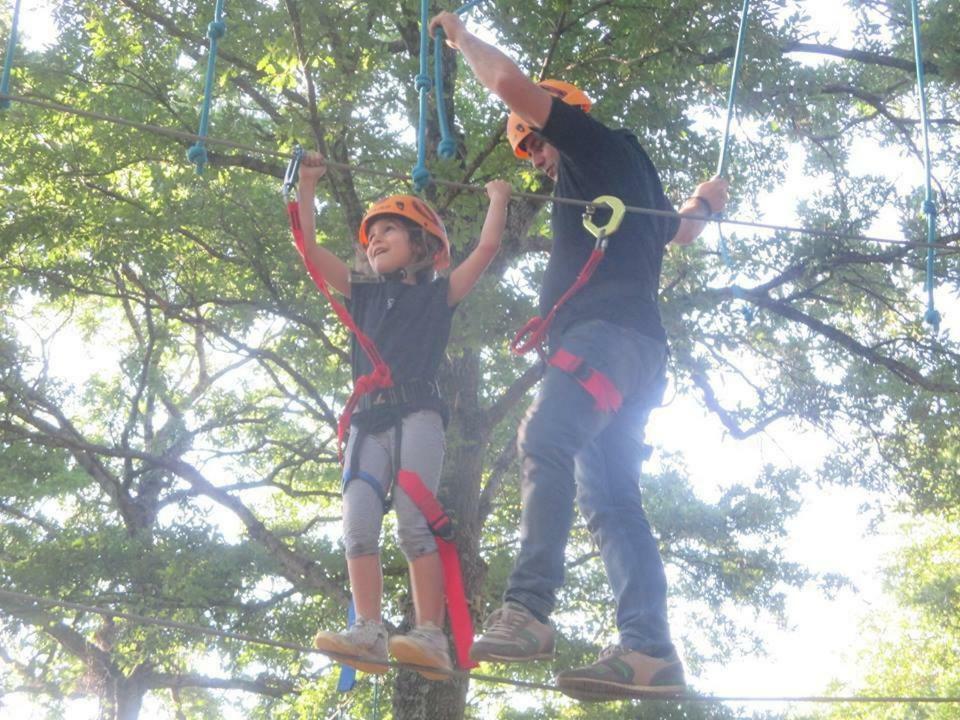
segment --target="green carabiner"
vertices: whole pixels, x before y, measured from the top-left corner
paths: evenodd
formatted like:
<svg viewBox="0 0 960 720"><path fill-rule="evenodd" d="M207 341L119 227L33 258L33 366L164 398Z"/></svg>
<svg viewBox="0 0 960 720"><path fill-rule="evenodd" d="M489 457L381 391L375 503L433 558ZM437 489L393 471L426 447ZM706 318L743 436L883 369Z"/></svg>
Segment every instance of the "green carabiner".
<svg viewBox="0 0 960 720"><path fill-rule="evenodd" d="M625 214L625 205L619 198L609 195L602 195L594 199L583 214L583 227L598 239L609 237L618 229ZM608 207L612 212L610 219L603 227L598 227L592 220L596 207L601 205Z"/></svg>

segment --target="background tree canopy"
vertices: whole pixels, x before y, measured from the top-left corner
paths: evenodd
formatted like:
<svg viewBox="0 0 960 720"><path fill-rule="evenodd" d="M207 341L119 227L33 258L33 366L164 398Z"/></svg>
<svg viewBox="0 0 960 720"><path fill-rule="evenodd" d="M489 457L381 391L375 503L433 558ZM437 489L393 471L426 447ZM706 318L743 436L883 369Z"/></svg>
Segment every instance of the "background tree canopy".
<svg viewBox="0 0 960 720"><path fill-rule="evenodd" d="M212 148L202 178L184 158L187 142L15 103L0 123L0 469L0 587L304 645L318 628L341 628L348 591L340 548L335 421L350 386L344 331L313 289L293 249L278 192L284 166L275 156ZM710 501L697 496L678 457L659 457L643 480L649 512L673 578L674 611L697 618L698 637L681 639L691 671L753 650L759 639L745 616L784 618L784 592L814 583L828 592L842 579L817 576L783 557L784 523L798 511L807 483L863 485L939 529L895 562L890 576L907 617L921 617L923 629L949 627L952 640L909 634L874 647L869 691L908 692L901 653L939 679L930 692L956 692L958 449L960 445L960 348L948 332L934 337L922 323L923 251L914 247L727 229L737 277L725 269L712 243L667 254L661 298L677 394L693 397L736 439L777 427L824 433L834 449L814 478L796 468L771 466ZM849 162L862 143L899 150L904 167L920 166L920 149L908 5L901 1L854 2L860 20L852 46L838 46L810 31L802 4L766 1L752 9L731 159L736 217L748 217L803 164L801 223L857 235L884 218L917 243L926 239L920 186L905 194L892 167L857 175ZM415 2L228 0L209 132L245 145L288 153L297 141L359 168L408 173L413 164L419 27ZM563 76L595 97L598 118L635 129L677 202L712 172L738 22L739 3L491 0L472 15L533 77ZM72 698L94 697L106 718L136 719L147 701L171 718L266 718L329 717L338 708L334 674L314 656L31 604L0 595L0 693L28 693L58 718ZM514 200L502 253L457 316L442 383L453 409L442 497L456 520L470 599L479 618L497 602L517 546L519 500L514 435L539 369L508 354L507 341L528 316L549 242L541 203ZM11 91L187 132L196 131L212 1L69 0L56 5L58 37L48 49L18 51ZM499 685L425 682L413 673L389 674L379 702L397 718L743 717L721 706L580 707L548 695L526 707ZM431 122L428 166L440 178L473 184L503 176L519 189L549 193L549 186L513 158L502 131L506 114L447 50L445 98L460 145L455 160L436 159L437 128ZM941 242L958 242L960 26L956 2L937 0L925 4L923 29ZM557 620L564 636L557 667L590 657L612 625L606 581L585 529L577 527L570 544L568 579ZM360 171L331 171L318 224L320 240L347 258L366 204L406 184ZM484 209L483 195L433 185L426 194L442 210L460 259L475 241ZM391 540L385 542L387 617L409 623L404 564ZM935 269L946 300L960 285L956 256L945 253ZM373 716L374 687L363 680L348 702L354 717ZM550 681L552 667L500 668L516 678Z"/></svg>

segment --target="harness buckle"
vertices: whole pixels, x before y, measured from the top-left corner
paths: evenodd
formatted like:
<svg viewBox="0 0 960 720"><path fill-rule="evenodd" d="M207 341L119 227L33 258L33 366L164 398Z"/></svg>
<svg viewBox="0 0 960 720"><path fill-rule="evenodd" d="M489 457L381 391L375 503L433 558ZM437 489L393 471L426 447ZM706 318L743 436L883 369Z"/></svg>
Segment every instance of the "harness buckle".
<svg viewBox="0 0 960 720"><path fill-rule="evenodd" d="M454 541L454 529L453 524L449 517L444 512L444 514L432 522L428 523L428 527L434 535L448 542Z"/></svg>
<svg viewBox="0 0 960 720"><path fill-rule="evenodd" d="M594 199L586 208L583 214L583 227L597 239L597 248L605 249L608 237L616 232L620 225L625 214L625 204L618 198L611 195L601 195ZM593 216L597 208L597 206L605 206L611 210L611 215L605 226L599 227L593 222Z"/></svg>
<svg viewBox="0 0 960 720"><path fill-rule="evenodd" d="M302 147L298 143L294 148L292 157L287 166L282 187L282 193L285 201L289 202L298 181L300 164L304 154Z"/></svg>

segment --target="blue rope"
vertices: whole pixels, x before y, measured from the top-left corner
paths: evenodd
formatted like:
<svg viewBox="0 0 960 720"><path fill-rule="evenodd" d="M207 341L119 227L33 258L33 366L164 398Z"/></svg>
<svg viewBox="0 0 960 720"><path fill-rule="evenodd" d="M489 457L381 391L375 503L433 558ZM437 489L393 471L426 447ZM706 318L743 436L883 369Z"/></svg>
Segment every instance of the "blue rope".
<svg viewBox="0 0 960 720"><path fill-rule="evenodd" d="M13 61L13 56L16 48L18 21L21 2L16 0L14 7L10 30L2 74L0 78L0 94L9 95L9 84ZM0 101L0 110L4 110L10 107L10 101L5 99Z"/></svg>
<svg viewBox="0 0 960 720"><path fill-rule="evenodd" d="M925 90L925 74L922 53L918 1L911 0L911 9L918 91L924 152L925 180L925 199L922 207L927 219L928 250L927 255L925 289L927 293L927 308L923 319L933 328L938 333L941 317L934 304L934 272L935 250L933 246L936 239L936 220L937 210L932 189L932 175L929 136L929 126Z"/></svg>
<svg viewBox="0 0 960 720"><path fill-rule="evenodd" d="M750 0L744 0L741 12L740 23L735 51L728 99L725 126L716 173L717 177L724 177L726 173L729 150L730 129L736 102L737 88L741 65L742 51L745 38L750 4ZM719 245L719 252L723 263L729 270L734 271L734 266L730 256L727 242L722 228L718 221ZM748 323L752 321L754 316L753 311L748 305L741 310L742 315ZM742 289L737 285L733 285L732 292L735 299L743 299Z"/></svg>
<svg viewBox="0 0 960 720"><path fill-rule="evenodd" d="M425 165L426 141L427 102L432 83L429 73L428 57L429 39L428 31L429 13L429 0L421 0L420 51L419 73L415 77L415 87L419 94L419 115L417 145L417 162L412 171L412 180L415 191L420 192L429 184L431 176Z"/></svg>
<svg viewBox="0 0 960 720"><path fill-rule="evenodd" d="M444 98L444 87L442 59L445 36L443 29L438 27L435 32L434 43L434 72L436 92L435 96L437 108L438 121L441 137L438 147L438 154L441 158L448 159L453 158L456 153L456 143L452 138L447 117Z"/></svg>
<svg viewBox="0 0 960 720"><path fill-rule="evenodd" d="M207 34L210 40L208 63L206 74L204 97L198 134L201 138L197 143L189 148L187 156L190 161L196 164L196 173L201 175L207 160L207 153L204 143L207 133L214 78L215 66L219 39L225 35L226 27L225 23L222 19L224 0L216 0L214 21L209 24Z"/></svg>
<svg viewBox="0 0 960 720"><path fill-rule="evenodd" d="M421 0L421 13L420 70L415 79L415 86L419 93L418 151L417 162L411 173L415 190L420 193L430 181L431 177L425 166L427 96L432 88L436 87L435 99L436 99L438 123L441 137L437 149L438 156L445 159L453 158L456 154L457 145L451 134L444 99L444 91L442 51L446 36L442 28L437 28L434 37L434 80L429 77L428 45L429 39L428 29L429 15L428 0ZM467 12L484 0L471 0L454 11L458 15Z"/></svg>

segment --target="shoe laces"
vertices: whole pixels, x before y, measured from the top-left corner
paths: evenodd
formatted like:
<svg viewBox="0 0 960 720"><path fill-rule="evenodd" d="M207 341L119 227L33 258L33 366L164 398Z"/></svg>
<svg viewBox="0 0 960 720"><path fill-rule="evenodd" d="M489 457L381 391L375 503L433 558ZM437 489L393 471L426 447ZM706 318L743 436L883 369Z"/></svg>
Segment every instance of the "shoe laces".
<svg viewBox="0 0 960 720"><path fill-rule="evenodd" d="M602 649L599 655L598 661L602 661L613 657L617 657L630 651L618 644L611 644Z"/></svg>
<svg viewBox="0 0 960 720"><path fill-rule="evenodd" d="M512 635L514 631L520 629L529 622L532 616L526 608L509 604L505 604L492 613L488 621L486 630L490 634L508 636Z"/></svg>
<svg viewBox="0 0 960 720"><path fill-rule="evenodd" d="M408 636L438 648L442 647L446 649L445 637L439 627L430 623L425 625L417 626L408 632Z"/></svg>

